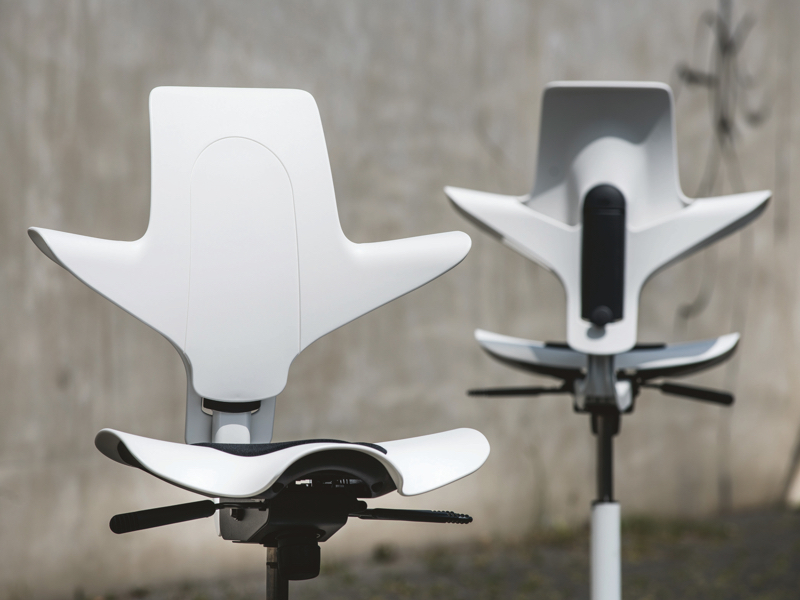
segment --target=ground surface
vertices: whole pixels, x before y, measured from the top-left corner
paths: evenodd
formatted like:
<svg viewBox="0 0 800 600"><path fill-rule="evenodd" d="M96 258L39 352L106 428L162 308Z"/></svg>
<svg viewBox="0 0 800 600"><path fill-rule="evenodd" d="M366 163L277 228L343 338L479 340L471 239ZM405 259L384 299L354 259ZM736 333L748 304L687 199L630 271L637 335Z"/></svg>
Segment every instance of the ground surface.
<svg viewBox="0 0 800 600"><path fill-rule="evenodd" d="M369 556L346 563L324 563L319 579L290 583L291 600L390 600L410 598L417 600L565 599L589 598L587 528L545 531L518 543L485 542L468 545L432 547L413 554L387 546L375 548ZM800 513L777 510L763 510L704 520L673 520L631 518L623 525L623 596L626 600L697 599L797 600L800 596ZM265 595L263 572L238 580L188 583L155 589L139 589L108 596L104 600L261 600Z"/></svg>

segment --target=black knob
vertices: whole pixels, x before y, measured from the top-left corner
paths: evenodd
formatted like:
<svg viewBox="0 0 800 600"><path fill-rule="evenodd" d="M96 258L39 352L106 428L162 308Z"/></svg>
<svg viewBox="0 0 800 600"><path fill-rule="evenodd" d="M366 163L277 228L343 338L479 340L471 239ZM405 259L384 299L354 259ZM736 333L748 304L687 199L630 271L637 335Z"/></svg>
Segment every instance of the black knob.
<svg viewBox="0 0 800 600"><path fill-rule="evenodd" d="M614 315L611 309L603 304L594 308L590 316L590 320L595 326L602 327L614 320Z"/></svg>

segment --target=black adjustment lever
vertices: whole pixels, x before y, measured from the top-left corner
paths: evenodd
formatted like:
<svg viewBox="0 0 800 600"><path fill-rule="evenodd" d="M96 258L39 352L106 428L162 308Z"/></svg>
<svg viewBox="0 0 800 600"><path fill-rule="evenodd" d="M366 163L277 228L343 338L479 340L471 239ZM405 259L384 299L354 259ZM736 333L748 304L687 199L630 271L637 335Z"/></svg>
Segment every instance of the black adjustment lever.
<svg viewBox="0 0 800 600"><path fill-rule="evenodd" d="M368 509L355 513L349 515L349 516L367 520L400 521L414 522L437 523L468 524L473 521L471 516L464 514L460 514L450 511L413 510L391 509Z"/></svg>
<svg viewBox="0 0 800 600"><path fill-rule="evenodd" d="M559 387L517 387L495 388L487 388L471 389L467 391L467 396L507 397L522 396L536 396L546 394L569 394L573 393L573 387L565 385Z"/></svg>
<svg viewBox="0 0 800 600"><path fill-rule="evenodd" d="M707 388L665 382L660 384L644 383L641 385L644 387L659 389L663 394L675 395L712 403L728 406L734 404L734 397L732 394Z"/></svg>
<svg viewBox="0 0 800 600"><path fill-rule="evenodd" d="M111 518L109 525L112 532L119 534L168 525L212 516L219 506L210 500L169 506L116 515Z"/></svg>
<svg viewBox="0 0 800 600"><path fill-rule="evenodd" d="M245 504L233 503L215 503L209 500L156 508L116 515L111 518L109 525L113 533L120 534L163 526L210 517L219 509L247 506L259 507L260 503L249 503Z"/></svg>

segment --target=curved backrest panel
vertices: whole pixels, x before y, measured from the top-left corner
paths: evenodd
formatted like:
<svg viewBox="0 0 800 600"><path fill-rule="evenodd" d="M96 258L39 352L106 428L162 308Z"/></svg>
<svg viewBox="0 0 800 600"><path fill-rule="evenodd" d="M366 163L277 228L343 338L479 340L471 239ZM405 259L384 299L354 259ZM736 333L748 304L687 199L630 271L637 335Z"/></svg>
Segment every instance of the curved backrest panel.
<svg viewBox="0 0 800 600"><path fill-rule="evenodd" d="M298 352L300 331L298 255L291 182L285 169L276 156L264 146L248 139L233 137L215 142L202 151L193 168L190 186L191 212L190 269L185 351L192 361L195 389L205 398L248 399L262 397L263 390L284 385L281 374L288 372L291 361ZM275 365L270 369L264 369L265 364Z"/></svg>
<svg viewBox="0 0 800 600"><path fill-rule="evenodd" d="M304 348L324 334L444 273L463 259L472 244L466 234L454 232L386 242L354 244L345 237L339 223L326 147L316 103L309 94L296 90L189 88L157 88L151 93L152 193L150 221L146 234L134 243L102 240L36 228L29 230L33 240L46 254L104 296L166 336L180 352L188 368L190 404L201 397L228 403L272 398L284 388L292 359Z"/></svg>
<svg viewBox="0 0 800 600"><path fill-rule="evenodd" d="M628 201L627 218L632 227L649 222L684 207L686 200L680 189L675 159L675 147L671 92L667 85L656 83L634 83L559 82L548 85L544 92L535 185L527 204L532 208L570 225L580 224L581 206L588 191L600 184L609 184L619 189Z"/></svg>

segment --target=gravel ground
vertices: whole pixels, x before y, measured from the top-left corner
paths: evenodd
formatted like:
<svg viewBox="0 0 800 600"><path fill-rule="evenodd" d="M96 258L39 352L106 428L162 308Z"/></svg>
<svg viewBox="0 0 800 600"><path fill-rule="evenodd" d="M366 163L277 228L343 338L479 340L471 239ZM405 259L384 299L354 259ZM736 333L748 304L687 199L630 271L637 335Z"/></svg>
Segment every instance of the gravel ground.
<svg viewBox="0 0 800 600"><path fill-rule="evenodd" d="M291 600L376 600L517 599L527 598L547 600L589 598L588 530L584 528L545 531L517 543L486 542L457 546L436 546L414 553L387 546L374 548L370 556L344 563L325 563L324 551L322 573L316 580L290 583ZM783 510L761 510L704 520L667 520L642 517L626 519L623 524L623 596L626 600L697 599L799 600L800 596L800 513ZM264 572L232 580L188 583L155 589L135 589L122 594L104 596L104 600L243 600L265 598Z"/></svg>

